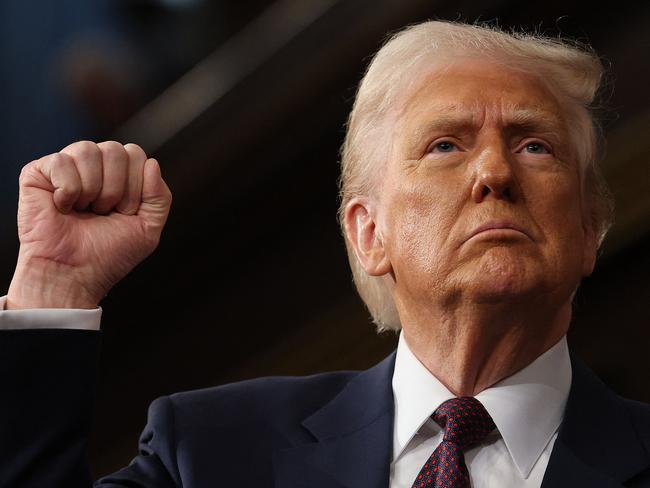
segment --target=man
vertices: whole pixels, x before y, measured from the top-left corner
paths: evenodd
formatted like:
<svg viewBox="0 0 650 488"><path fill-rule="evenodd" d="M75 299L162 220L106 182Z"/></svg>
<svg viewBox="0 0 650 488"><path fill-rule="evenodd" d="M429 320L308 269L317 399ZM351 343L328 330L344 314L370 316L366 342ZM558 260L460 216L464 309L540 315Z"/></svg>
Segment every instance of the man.
<svg viewBox="0 0 650 488"><path fill-rule="evenodd" d="M360 373L329 373L303 378L266 378L160 398L152 404L137 456L128 467L99 481L98 486L212 487L219 486L330 487L463 487L650 486L650 407L616 397L568 352L565 335L570 322L572 298L582 277L590 274L610 220L608 198L597 173L597 134L588 109L598 87L602 67L593 53L553 41L462 24L430 22L408 28L391 39L373 59L356 98L343 148L341 221L357 286L380 328L401 329L398 350L375 367ZM98 303L108 290L156 247L172 199L156 163L134 145L82 142L28 164L22 172L19 217L20 251L17 269L6 299L1 343L5 390L13 392L2 407L2 479L5 486L90 486L84 455L97 335L93 330L50 330L62 327L97 329Z"/></svg>

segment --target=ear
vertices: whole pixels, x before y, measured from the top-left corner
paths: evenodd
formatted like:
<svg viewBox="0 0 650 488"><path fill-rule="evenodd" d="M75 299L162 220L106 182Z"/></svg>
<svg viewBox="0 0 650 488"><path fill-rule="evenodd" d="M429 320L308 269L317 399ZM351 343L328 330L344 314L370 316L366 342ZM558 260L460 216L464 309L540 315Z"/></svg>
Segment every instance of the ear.
<svg viewBox="0 0 650 488"><path fill-rule="evenodd" d="M364 270L371 276L381 276L389 273L392 269L390 261L387 256L383 241L375 221L375 208L370 201L364 198L353 198L346 206L344 214L344 221L348 242Z"/></svg>
<svg viewBox="0 0 650 488"><path fill-rule="evenodd" d="M583 257L582 276L585 277L591 275L595 266L599 245L597 231L597 227L593 215L587 214L583 220L584 248Z"/></svg>

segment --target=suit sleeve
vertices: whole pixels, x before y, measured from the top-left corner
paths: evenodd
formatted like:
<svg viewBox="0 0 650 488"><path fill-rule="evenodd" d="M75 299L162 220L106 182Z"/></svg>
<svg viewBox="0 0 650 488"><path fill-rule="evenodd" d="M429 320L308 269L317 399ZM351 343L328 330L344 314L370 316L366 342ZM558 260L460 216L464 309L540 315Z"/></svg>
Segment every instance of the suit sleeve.
<svg viewBox="0 0 650 488"><path fill-rule="evenodd" d="M90 488L93 484L87 456L87 446L91 425L101 333L97 331L37 329L33 330L0 330L0 386L2 393L0 400L0 488ZM99 481L94 485L102 488L135 487L169 487L180 486L178 475L172 473L176 471L173 450L173 414L170 399L160 398L152 404L147 425L140 439L140 453L128 467Z"/></svg>
<svg viewBox="0 0 650 488"><path fill-rule="evenodd" d="M97 361L100 342L100 332L43 329L39 330L5 330L0 332L0 387L4 397L0 401L0 487L87 487L92 484L87 459L87 441L90 429Z"/></svg>
<svg viewBox="0 0 650 488"><path fill-rule="evenodd" d="M154 401L149 408L147 424L139 439L139 454L127 467L113 474L100 479L96 484L95 488L144 487L169 488L182 486L178 471L175 450L174 419L172 402L168 397L161 397Z"/></svg>

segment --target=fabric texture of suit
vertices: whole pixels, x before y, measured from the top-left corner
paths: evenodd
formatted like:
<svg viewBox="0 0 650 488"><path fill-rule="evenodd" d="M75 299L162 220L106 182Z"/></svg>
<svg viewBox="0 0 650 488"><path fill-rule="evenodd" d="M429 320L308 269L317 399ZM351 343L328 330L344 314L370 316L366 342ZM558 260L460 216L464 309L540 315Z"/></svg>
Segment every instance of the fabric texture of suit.
<svg viewBox="0 0 650 488"><path fill-rule="evenodd" d="M150 404L148 421L140 439L139 455L125 468L94 483L98 487L167 487L204 488L246 486L285 488L388 488L394 417L391 383L395 353L367 371L325 373L307 377L269 377L162 397ZM37 331L4 331L0 333L0 381L8 397L0 403L0 487L91 487L92 483L86 461L85 447L92 414L92 395L101 333L84 331L43 330ZM580 361L572 357L573 380L564 418L544 478L543 487L650 487L650 406L621 398L604 386Z"/></svg>

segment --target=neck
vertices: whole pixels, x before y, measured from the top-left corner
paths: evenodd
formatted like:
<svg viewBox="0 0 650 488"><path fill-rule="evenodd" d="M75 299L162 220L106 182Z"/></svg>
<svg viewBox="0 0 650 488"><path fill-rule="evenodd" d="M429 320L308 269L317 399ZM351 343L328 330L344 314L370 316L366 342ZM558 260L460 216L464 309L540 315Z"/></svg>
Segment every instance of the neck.
<svg viewBox="0 0 650 488"><path fill-rule="evenodd" d="M548 306L530 308L530 303L514 304L466 304L453 310L437 311L428 310L426 314L404 316L402 333L411 350L424 366L456 396L473 396L528 365L560 340L568 328L571 316L571 306L569 301L560 308Z"/></svg>

